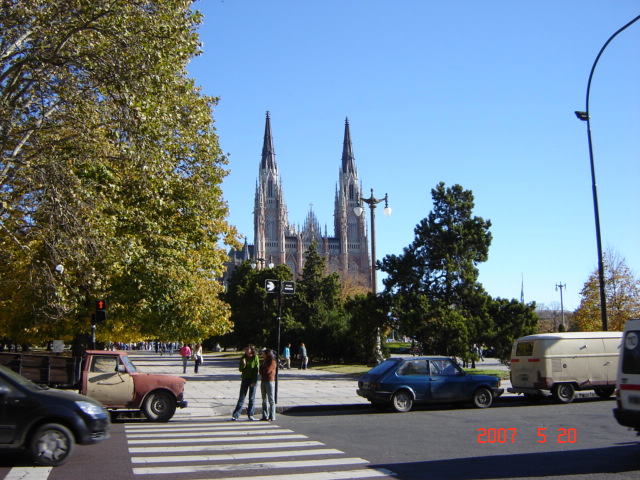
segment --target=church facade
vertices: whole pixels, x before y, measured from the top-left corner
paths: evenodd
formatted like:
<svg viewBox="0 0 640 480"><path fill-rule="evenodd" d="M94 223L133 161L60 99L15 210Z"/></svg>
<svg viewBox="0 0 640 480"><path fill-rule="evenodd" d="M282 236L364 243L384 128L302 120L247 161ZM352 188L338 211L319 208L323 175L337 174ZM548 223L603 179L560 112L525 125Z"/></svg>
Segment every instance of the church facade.
<svg viewBox="0 0 640 480"><path fill-rule="evenodd" d="M325 225L324 232L311 208L302 227L296 227L289 221L282 182L278 173L269 112L267 112L262 152L255 192L254 209L254 242L252 246L245 241L242 251L230 251L230 262L227 274L231 273L235 265L247 261L255 261L257 267L262 268L271 263L275 265L286 264L297 278L302 274L307 249L315 241L319 254L325 258L328 272L338 272L343 280L348 279L353 284L371 288L371 263L369 255L365 215L359 216L353 210L361 205L362 189L355 163L348 118L345 122L343 146L334 199L334 231L330 236ZM301 171L300 178L310 178ZM296 199L299 203L305 199Z"/></svg>

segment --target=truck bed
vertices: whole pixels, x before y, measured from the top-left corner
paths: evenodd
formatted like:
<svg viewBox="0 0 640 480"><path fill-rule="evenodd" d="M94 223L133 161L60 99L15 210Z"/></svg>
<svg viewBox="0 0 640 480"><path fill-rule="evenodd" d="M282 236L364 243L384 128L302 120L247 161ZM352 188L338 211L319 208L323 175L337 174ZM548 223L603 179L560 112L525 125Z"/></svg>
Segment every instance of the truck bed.
<svg viewBox="0 0 640 480"><path fill-rule="evenodd" d="M54 355L45 355L22 353L0 353L0 364L5 366L18 373L37 384L42 384L58 388L75 388L79 383L81 376L81 369L82 359L78 357L74 357Z"/></svg>

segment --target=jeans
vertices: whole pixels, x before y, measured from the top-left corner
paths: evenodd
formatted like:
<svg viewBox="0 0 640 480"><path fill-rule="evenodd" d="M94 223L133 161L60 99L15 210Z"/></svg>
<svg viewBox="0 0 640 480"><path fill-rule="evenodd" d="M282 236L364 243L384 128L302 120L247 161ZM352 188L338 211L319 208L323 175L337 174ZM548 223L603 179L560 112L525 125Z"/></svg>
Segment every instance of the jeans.
<svg viewBox="0 0 640 480"><path fill-rule="evenodd" d="M188 356L184 356L182 357L183 365L183 373L186 373L187 366L189 358Z"/></svg>
<svg viewBox="0 0 640 480"><path fill-rule="evenodd" d="M269 382L261 381L262 407L262 418L266 418L271 420L275 420L276 409L275 398L275 382Z"/></svg>
<svg viewBox="0 0 640 480"><path fill-rule="evenodd" d="M247 416L252 417L254 413L255 403L256 387L255 383L252 387L253 380L249 379L249 380L242 379L240 388L240 392L238 401L232 416L237 419L240 415L248 392L249 398L247 409Z"/></svg>

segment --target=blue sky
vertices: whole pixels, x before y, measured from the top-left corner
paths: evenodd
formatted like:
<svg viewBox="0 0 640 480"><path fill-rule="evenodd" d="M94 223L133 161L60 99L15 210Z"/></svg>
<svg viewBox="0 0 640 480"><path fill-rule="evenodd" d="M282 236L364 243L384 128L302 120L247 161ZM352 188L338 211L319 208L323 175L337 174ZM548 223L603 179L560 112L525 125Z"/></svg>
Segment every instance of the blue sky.
<svg viewBox="0 0 640 480"><path fill-rule="evenodd" d="M519 299L523 279L525 300L559 307L560 294L555 285L566 284L563 297L567 311L579 306L581 287L598 265L586 124L575 117L574 110L585 110L587 81L597 53L612 34L640 13L638 0L435 1L421 0L269 0L202 0L195 5L205 16L200 33L204 53L189 64L189 73L206 94L221 97L214 115L222 149L230 155L229 174L222 187L230 209L229 221L253 243L253 203L264 132L265 112L271 113L275 150L291 223L302 225L311 206L321 224L333 232L333 202L342 150L345 117L349 118L355 159L364 192L381 197L388 193L393 215L376 217L377 255L398 254L414 240L414 226L432 210L431 191L440 181L474 191L476 215L491 220L493 239L488 261L480 265L480 281L492 296ZM615 38L601 57L591 85L590 111L603 247L617 250L637 276L640 272L640 20Z"/></svg>

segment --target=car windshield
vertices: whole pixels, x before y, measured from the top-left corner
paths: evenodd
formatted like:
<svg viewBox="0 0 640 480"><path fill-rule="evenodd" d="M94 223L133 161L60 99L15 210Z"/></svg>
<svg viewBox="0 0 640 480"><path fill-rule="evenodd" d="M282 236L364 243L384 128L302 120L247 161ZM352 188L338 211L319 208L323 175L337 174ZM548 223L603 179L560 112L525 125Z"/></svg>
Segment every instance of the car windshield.
<svg viewBox="0 0 640 480"><path fill-rule="evenodd" d="M383 362L372 368L368 373L371 374L378 374L380 375L385 373L398 363L399 359L388 359Z"/></svg>
<svg viewBox="0 0 640 480"><path fill-rule="evenodd" d="M39 390L47 388L40 386L30 380L4 366L0 365L0 370L1 374L7 377L16 383L24 387Z"/></svg>
<svg viewBox="0 0 640 480"><path fill-rule="evenodd" d="M128 356L124 355L121 358L127 369L130 373L136 373L137 369L133 363Z"/></svg>

